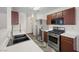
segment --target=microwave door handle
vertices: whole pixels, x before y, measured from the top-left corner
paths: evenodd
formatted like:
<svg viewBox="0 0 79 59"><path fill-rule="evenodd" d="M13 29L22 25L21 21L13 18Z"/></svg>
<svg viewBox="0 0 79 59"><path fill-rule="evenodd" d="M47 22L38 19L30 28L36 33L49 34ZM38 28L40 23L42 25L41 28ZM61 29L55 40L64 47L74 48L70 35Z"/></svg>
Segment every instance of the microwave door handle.
<svg viewBox="0 0 79 59"><path fill-rule="evenodd" d="M63 21L61 19L60 24L63 24Z"/></svg>

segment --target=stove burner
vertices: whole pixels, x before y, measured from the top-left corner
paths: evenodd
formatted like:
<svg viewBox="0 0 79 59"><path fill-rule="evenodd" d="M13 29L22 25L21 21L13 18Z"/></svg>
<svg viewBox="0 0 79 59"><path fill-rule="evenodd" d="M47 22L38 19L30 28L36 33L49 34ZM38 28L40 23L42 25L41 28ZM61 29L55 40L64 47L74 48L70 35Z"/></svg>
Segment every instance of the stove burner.
<svg viewBox="0 0 79 59"><path fill-rule="evenodd" d="M53 31L49 31L49 33L52 33L60 35L61 34L65 32L64 30L51 30Z"/></svg>

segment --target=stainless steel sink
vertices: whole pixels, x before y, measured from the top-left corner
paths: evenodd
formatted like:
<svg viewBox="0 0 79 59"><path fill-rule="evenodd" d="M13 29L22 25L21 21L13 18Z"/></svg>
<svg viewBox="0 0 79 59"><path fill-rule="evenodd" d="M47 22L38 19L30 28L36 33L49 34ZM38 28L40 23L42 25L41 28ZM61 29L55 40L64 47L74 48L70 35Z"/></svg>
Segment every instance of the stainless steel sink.
<svg viewBox="0 0 79 59"><path fill-rule="evenodd" d="M25 41L29 40L29 38L24 34L20 34L22 35L15 35L14 38L13 44L19 43Z"/></svg>
<svg viewBox="0 0 79 59"><path fill-rule="evenodd" d="M25 41L30 40L25 34L19 34L21 35L17 35L13 36L14 39L12 43L11 39L7 46L9 46L20 43ZM12 44L9 44L10 43Z"/></svg>

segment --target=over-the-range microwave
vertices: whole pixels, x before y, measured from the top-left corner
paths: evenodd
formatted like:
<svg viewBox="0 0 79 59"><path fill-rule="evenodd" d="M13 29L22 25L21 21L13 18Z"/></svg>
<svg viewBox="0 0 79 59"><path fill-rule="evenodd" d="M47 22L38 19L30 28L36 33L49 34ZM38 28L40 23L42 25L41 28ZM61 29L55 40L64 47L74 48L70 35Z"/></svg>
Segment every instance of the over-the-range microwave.
<svg viewBox="0 0 79 59"><path fill-rule="evenodd" d="M64 25L64 18L55 18L57 19L52 19L51 22L51 24L60 25Z"/></svg>

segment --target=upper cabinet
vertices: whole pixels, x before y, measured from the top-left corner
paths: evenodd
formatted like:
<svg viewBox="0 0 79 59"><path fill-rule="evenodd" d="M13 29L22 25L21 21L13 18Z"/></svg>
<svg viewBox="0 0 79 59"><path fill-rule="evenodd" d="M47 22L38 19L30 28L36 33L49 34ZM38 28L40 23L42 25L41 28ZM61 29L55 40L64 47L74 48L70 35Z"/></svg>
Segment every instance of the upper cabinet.
<svg viewBox="0 0 79 59"><path fill-rule="evenodd" d="M55 19L56 17L56 13L52 14L52 19Z"/></svg>
<svg viewBox="0 0 79 59"><path fill-rule="evenodd" d="M12 11L11 14L12 18L11 16L12 20L12 25L16 25L19 24L19 16L18 12Z"/></svg>
<svg viewBox="0 0 79 59"><path fill-rule="evenodd" d="M47 24L50 25L51 25L52 15L48 15L47 18Z"/></svg>
<svg viewBox="0 0 79 59"><path fill-rule="evenodd" d="M64 23L66 25L74 25L75 23L75 8L70 8L72 9L68 9L63 11Z"/></svg>
<svg viewBox="0 0 79 59"><path fill-rule="evenodd" d="M55 13L50 15L50 18L48 14L47 18L47 23L48 25L52 24L59 25L75 25L75 8L71 8L69 9Z"/></svg>
<svg viewBox="0 0 79 59"><path fill-rule="evenodd" d="M62 18L63 16L63 12L62 11L57 13L56 14L56 18Z"/></svg>

